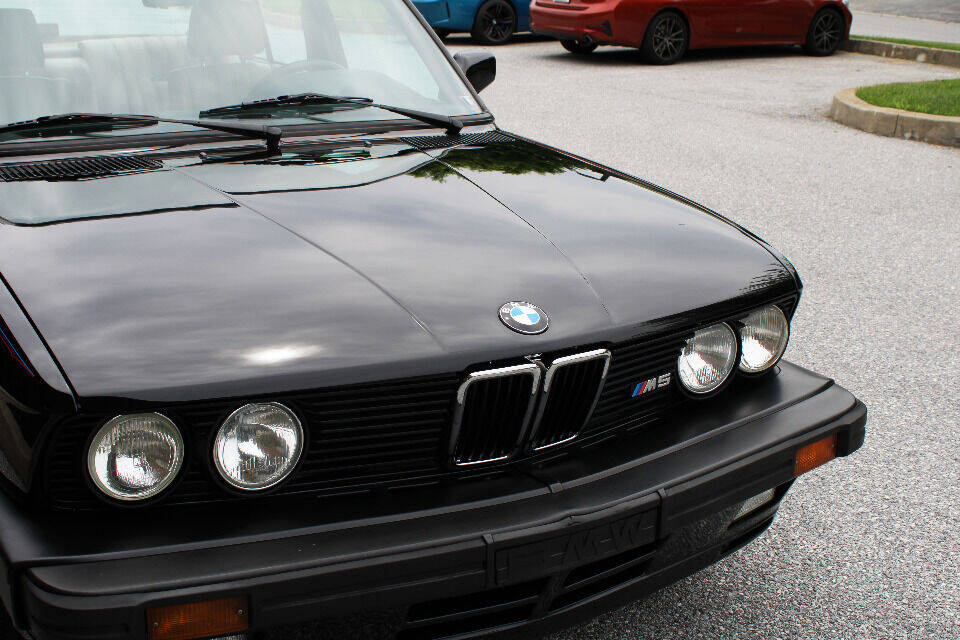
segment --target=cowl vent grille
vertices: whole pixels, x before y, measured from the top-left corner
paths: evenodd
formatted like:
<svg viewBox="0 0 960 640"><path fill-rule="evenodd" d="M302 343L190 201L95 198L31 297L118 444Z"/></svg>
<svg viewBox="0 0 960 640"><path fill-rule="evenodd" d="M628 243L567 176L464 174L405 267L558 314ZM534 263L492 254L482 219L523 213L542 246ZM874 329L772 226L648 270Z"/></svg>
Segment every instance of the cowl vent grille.
<svg viewBox="0 0 960 640"><path fill-rule="evenodd" d="M73 180L101 177L131 172L158 170L163 168L163 163L157 160L133 156L98 156L92 157L64 159L25 163L0 164L0 180L7 182Z"/></svg>
<svg viewBox="0 0 960 640"><path fill-rule="evenodd" d="M491 144L515 142L513 138L497 131L488 131L477 133L455 135L423 136L406 137L401 140L419 150L444 149L459 146L478 146Z"/></svg>

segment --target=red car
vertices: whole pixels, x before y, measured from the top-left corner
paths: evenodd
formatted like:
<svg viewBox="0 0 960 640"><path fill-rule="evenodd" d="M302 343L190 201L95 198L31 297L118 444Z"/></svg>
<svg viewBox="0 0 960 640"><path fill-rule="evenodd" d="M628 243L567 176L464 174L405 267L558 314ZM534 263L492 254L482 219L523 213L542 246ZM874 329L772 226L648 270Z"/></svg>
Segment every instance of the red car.
<svg viewBox="0 0 960 640"><path fill-rule="evenodd" d="M810 55L831 55L849 35L852 16L847 6L848 0L533 0L531 4L532 30L536 33L558 38L569 52L580 54L590 53L600 45L620 45L640 48L645 59L655 64L670 64L679 59L689 49L750 45L800 44Z"/></svg>

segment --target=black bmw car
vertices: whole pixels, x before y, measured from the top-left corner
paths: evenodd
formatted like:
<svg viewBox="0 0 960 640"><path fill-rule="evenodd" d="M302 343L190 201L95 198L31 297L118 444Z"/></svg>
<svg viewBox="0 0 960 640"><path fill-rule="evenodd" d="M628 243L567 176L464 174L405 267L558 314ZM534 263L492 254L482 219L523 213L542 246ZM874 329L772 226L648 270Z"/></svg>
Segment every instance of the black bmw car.
<svg viewBox="0 0 960 640"><path fill-rule="evenodd" d="M288 638L464 639L497 634L529 637L627 603L730 555L766 530L797 475L862 446L867 409L830 379L782 360L802 285L791 263L757 237L704 207L640 179L498 129L477 93L495 78L495 61L486 54L450 55L407 0L12 0L0 9L0 594L6 614L0 636L58 640L162 640Z"/></svg>

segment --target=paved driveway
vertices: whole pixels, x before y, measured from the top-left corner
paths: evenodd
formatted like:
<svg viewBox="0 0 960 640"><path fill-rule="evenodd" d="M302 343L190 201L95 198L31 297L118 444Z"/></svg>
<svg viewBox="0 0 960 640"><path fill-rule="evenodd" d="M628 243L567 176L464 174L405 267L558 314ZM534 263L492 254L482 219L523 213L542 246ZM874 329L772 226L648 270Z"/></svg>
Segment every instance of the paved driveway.
<svg viewBox="0 0 960 640"><path fill-rule="evenodd" d="M834 91L877 82L957 77L957 70L846 53L825 59L809 58L789 50L733 51L695 55L672 67L644 66L635 51L606 48L583 60L564 53L556 42L528 41L495 50L501 64L498 80L484 95L502 126L628 171L697 199L752 229L784 251L798 267L806 285L787 358L832 376L863 399L871 410L867 443L858 454L801 478L768 534L734 556L639 603L552 638L556 640L689 640L959 639L960 635L960 443L960 316L955 309L960 292L960 150L870 135L841 126L824 117ZM453 39L454 50L474 47Z"/></svg>

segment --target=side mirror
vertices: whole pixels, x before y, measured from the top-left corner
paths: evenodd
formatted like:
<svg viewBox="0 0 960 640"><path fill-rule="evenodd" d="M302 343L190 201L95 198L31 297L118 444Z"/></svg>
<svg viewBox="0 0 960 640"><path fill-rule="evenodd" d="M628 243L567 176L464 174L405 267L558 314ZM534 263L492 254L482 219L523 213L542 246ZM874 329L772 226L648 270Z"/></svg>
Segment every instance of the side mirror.
<svg viewBox="0 0 960 640"><path fill-rule="evenodd" d="M470 52L461 52L454 55L454 60L463 71L476 91L480 92L491 84L495 80L497 68L495 56L484 51L474 51Z"/></svg>

